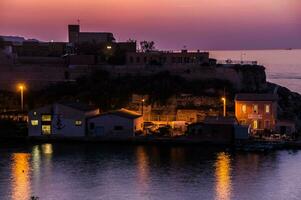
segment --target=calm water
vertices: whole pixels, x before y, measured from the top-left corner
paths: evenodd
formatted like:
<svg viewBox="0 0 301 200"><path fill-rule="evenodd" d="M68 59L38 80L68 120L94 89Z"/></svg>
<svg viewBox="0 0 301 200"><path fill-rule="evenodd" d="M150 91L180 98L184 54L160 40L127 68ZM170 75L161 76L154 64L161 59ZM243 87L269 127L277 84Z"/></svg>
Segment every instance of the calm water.
<svg viewBox="0 0 301 200"><path fill-rule="evenodd" d="M242 59L246 61L248 60L255 61L255 60L259 62L259 64L264 65L266 68L267 77L268 81L279 84L286 87L295 92L301 93L301 50L258 50L254 51L250 50L248 51L214 51L210 52L212 57L221 60L231 59L240 61Z"/></svg>
<svg viewBox="0 0 301 200"><path fill-rule="evenodd" d="M284 200L300 199L301 193L301 172L300 168L301 158L301 152L281 151L269 154L241 153L234 153L194 147L175 147L108 145L62 145L44 144L42 145L24 146L2 145L0 152L1 157L0 164L0 199L9 200L28 200L31 195L39 196L41 200L90 200L101 199L108 200L139 199L170 200L205 199L226 200L230 199L257 200Z"/></svg>

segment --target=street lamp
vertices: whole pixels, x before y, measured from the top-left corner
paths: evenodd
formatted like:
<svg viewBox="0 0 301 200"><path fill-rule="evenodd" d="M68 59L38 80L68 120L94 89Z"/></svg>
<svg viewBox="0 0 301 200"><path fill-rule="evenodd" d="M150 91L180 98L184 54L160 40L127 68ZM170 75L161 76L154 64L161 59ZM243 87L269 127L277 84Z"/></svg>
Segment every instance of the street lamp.
<svg viewBox="0 0 301 200"><path fill-rule="evenodd" d="M223 102L223 116L226 117L226 97L222 97L221 99Z"/></svg>
<svg viewBox="0 0 301 200"><path fill-rule="evenodd" d="M141 100L142 104L142 117L144 113L144 105L145 99L143 99Z"/></svg>
<svg viewBox="0 0 301 200"><path fill-rule="evenodd" d="M24 91L25 87L24 84L19 84L19 87L18 87L20 91L21 105L21 109L23 112L24 108Z"/></svg>

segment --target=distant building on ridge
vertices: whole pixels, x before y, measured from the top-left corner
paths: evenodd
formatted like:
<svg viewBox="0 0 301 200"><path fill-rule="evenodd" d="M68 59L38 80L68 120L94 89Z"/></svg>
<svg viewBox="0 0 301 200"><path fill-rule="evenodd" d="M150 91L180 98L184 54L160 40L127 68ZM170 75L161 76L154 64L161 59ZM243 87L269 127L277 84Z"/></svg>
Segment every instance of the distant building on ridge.
<svg viewBox="0 0 301 200"><path fill-rule="evenodd" d="M69 43L74 43L72 44L88 42L91 43L111 43L115 42L115 37L114 39L113 33L105 32L80 32L80 25L68 25L68 33Z"/></svg>

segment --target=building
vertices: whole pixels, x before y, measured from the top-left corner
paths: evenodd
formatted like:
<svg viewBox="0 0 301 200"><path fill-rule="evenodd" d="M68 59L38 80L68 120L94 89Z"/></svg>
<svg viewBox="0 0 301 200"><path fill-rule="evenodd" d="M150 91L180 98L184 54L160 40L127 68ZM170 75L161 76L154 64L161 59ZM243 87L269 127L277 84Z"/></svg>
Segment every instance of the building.
<svg viewBox="0 0 301 200"><path fill-rule="evenodd" d="M246 128L239 125L235 117L213 117L209 116L205 118L204 122L200 123L195 123L188 126L188 135L197 137L202 140L206 142L208 142L226 144L232 143L235 139L247 139L248 137L248 131Z"/></svg>
<svg viewBox="0 0 301 200"><path fill-rule="evenodd" d="M106 32L80 32L80 25L68 25L68 33L69 43L74 43L72 44L81 43L86 43L84 42L93 43L111 43L115 41L115 39L112 33Z"/></svg>
<svg viewBox="0 0 301 200"><path fill-rule="evenodd" d="M17 54L18 56L31 57L59 57L65 54L66 52L66 43L64 42L42 42L34 40L35 41L25 41L20 45L14 45L13 48L13 52Z"/></svg>
<svg viewBox="0 0 301 200"><path fill-rule="evenodd" d="M206 114L203 111L195 109L177 109L176 118L177 121L184 121L188 123L194 123L199 122L204 120Z"/></svg>
<svg viewBox="0 0 301 200"><path fill-rule="evenodd" d="M33 110L29 112L28 117L29 119L28 124L28 136L41 136L45 135L48 136L52 135L61 136L86 136L86 119L89 117L94 116L99 114L99 109L94 107L79 103L64 103L56 103L39 108Z"/></svg>
<svg viewBox="0 0 301 200"><path fill-rule="evenodd" d="M122 109L118 110L105 113L95 116L89 118L88 121L88 131L89 135L96 136L111 136L126 137L135 136L135 133L144 131L143 130L143 116L138 113L125 109Z"/></svg>
<svg viewBox="0 0 301 200"><path fill-rule="evenodd" d="M245 125L251 125L251 128L254 133L259 131L268 130L274 130L276 125L277 115L277 104L278 96L275 94L253 94L237 94L235 98L235 115L240 124Z"/></svg>
<svg viewBox="0 0 301 200"><path fill-rule="evenodd" d="M207 64L209 65L212 60L209 59L209 53L207 52L199 52L201 51L193 52L188 52L187 50L183 50L180 52L160 51L138 52L131 52L127 53L126 57L126 63L130 65L200 65Z"/></svg>
<svg viewBox="0 0 301 200"><path fill-rule="evenodd" d="M296 133L296 129L295 122L287 120L277 120L276 128L276 132L281 134L285 134L291 136L293 136L294 133Z"/></svg>
<svg viewBox="0 0 301 200"><path fill-rule="evenodd" d="M0 120L5 120L17 122L27 122L28 120L28 116L26 112L14 110L9 111L1 112L0 113Z"/></svg>

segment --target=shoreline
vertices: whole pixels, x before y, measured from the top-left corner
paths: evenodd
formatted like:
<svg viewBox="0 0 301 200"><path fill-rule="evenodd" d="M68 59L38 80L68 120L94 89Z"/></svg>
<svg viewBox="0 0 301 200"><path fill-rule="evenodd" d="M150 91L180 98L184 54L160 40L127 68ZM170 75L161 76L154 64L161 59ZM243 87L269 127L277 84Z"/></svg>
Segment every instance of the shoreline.
<svg viewBox="0 0 301 200"><path fill-rule="evenodd" d="M202 147L225 148L230 148L236 151L257 152L262 152L280 150L301 150L301 141L265 141L253 140L229 142L217 142L205 141L197 138L181 137L176 138L160 137L131 137L127 138L105 137L48 137L40 136L36 137L20 136L10 137L0 136L0 143L16 143L20 144L21 141L24 144L40 144L49 143L56 144L54 143L73 144L118 144L141 145L153 145L176 146L197 146Z"/></svg>

